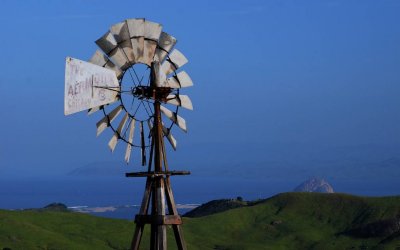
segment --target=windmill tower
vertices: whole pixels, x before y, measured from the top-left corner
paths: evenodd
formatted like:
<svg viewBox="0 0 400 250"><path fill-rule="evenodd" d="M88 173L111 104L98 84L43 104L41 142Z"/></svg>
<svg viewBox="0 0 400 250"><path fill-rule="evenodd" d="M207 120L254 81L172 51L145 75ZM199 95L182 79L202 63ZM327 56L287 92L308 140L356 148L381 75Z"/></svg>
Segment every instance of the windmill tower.
<svg viewBox="0 0 400 250"><path fill-rule="evenodd" d="M135 219L136 226L131 245L131 249L139 249L144 228L146 224L150 224L150 249L167 249L166 225L172 226L178 249L186 249L181 226L182 220L177 211L171 186L170 177L174 175L188 175L189 171L173 171L169 170L166 154L165 137L176 151L176 141L170 131L175 124L186 133L186 122L178 113L180 108L193 109L192 104L188 96L179 94L181 89L193 85L188 73L179 69L188 62L184 55L174 48L177 39L162 31L162 25L143 19L128 19L112 26L109 31L96 41L99 48L88 62L68 57L66 60L64 112L66 116L87 109L89 115L101 110L105 116L96 124L98 136L109 127L112 131L112 136L107 145L113 152L120 140L127 145L125 149L125 161L129 164L133 147L139 149L141 166L147 166L147 171L126 173L126 177L142 177L146 178L145 190L140 210ZM140 74L137 67L141 65L146 67Z"/></svg>

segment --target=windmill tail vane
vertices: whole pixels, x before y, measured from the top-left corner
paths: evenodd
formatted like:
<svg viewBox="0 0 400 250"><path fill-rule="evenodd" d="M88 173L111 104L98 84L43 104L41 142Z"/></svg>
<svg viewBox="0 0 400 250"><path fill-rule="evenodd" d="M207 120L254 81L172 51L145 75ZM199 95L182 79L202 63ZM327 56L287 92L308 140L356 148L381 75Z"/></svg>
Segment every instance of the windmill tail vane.
<svg viewBox="0 0 400 250"><path fill-rule="evenodd" d="M163 31L160 24L140 18L138 19L128 19L114 25L101 37L96 42L99 48L88 62L70 57L66 58L65 82L64 114L68 115L87 110L89 115L96 113L101 110L104 116L96 123L96 135L100 135L109 128L111 132L111 138L108 143L110 150L114 152L119 142L126 144L124 159L128 163L136 158L130 156L136 147L140 153L140 164L148 167L147 171L126 173L126 177L146 177L146 182L144 194L140 210L135 219L136 225L133 236L131 249L139 249L142 236L145 225L150 224L150 249L167 249L166 229L168 224L172 227L178 249L186 249L181 226L182 220L176 208L170 180L170 176L191 174L187 171L169 171L164 137L170 144L172 149L176 150L177 142L171 131L174 125L187 132L186 121L178 113L180 108L192 110L193 106L189 96L180 94L184 88L192 86L193 82L187 73L181 69L188 61L180 51L174 48L177 42L176 38ZM140 66L145 66L145 70L140 71Z"/></svg>

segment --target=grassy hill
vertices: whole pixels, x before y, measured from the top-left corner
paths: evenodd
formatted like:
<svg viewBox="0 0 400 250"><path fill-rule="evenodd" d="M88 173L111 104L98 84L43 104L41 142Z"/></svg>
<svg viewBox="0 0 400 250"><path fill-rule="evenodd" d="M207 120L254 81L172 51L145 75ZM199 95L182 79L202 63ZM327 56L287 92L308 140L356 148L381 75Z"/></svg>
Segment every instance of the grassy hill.
<svg viewBox="0 0 400 250"><path fill-rule="evenodd" d="M241 207L210 215L196 218L184 218L184 235L190 249L393 249L400 248L400 197L365 198L342 194L290 193L284 193L265 200ZM0 211L0 249L7 247L11 249L128 249L135 223L122 220L102 218L69 212L29 211ZM143 242L144 250L147 246L147 237ZM171 235L169 235L172 250L173 243Z"/></svg>

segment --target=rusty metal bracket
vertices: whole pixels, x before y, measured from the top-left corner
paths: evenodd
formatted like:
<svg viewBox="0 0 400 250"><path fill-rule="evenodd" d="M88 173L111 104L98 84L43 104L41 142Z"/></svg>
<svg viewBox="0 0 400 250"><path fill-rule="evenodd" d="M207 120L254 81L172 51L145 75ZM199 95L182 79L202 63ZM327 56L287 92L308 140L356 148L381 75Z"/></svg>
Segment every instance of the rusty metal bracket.
<svg viewBox="0 0 400 250"><path fill-rule="evenodd" d="M135 223L136 223L140 225L148 224L157 225L180 225L182 224L182 220L180 216L178 215L136 215L135 218Z"/></svg>
<svg viewBox="0 0 400 250"><path fill-rule="evenodd" d="M161 172L151 171L147 172L147 171L145 172L138 172L126 173L125 176L128 177L161 177L165 176L182 175L189 175L191 174L190 171L165 171Z"/></svg>

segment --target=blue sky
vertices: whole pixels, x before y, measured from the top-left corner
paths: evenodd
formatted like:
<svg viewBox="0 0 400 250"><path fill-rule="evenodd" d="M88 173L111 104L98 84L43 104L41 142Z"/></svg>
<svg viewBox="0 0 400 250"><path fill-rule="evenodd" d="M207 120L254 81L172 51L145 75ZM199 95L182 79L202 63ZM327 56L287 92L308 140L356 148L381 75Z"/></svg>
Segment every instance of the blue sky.
<svg viewBox="0 0 400 250"><path fill-rule="evenodd" d="M62 174L90 163L102 161L119 161L123 159L122 152L111 154L106 146L110 136L95 137L95 124L102 116L87 117L85 113L63 117L64 68L66 55L87 60L97 48L94 41L106 32L111 25L127 18L143 17L163 24L163 29L178 38L177 47L190 59L185 69L193 79L195 86L185 92L193 99L194 111L181 113L188 122L189 134L184 134L175 129L179 151L168 155L172 162L195 172L204 163L214 164L219 171L229 167L229 163L266 162L290 155L290 159L296 163L296 157L310 151L317 152L321 148L355 147L369 145L387 148L390 153L375 160L398 156L400 141L400 2L396 1L198 1L53 1L21 1L1 0L0 21L1 28L0 41L2 55L0 59L0 116L2 120L0 132L0 175L12 176L22 173L33 175Z"/></svg>

